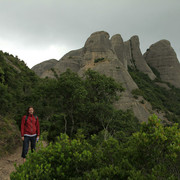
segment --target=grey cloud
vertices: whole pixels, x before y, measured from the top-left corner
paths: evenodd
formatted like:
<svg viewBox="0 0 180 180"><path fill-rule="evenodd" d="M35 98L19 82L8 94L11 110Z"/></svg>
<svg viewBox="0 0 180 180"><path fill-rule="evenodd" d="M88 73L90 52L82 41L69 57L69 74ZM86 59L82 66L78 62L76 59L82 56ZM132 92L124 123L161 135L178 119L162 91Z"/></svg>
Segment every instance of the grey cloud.
<svg viewBox="0 0 180 180"><path fill-rule="evenodd" d="M83 46L86 40L93 32L101 30L107 31L111 36L118 33L121 34L123 39L127 40L132 36L136 34L140 37L141 48L143 52L153 43L161 39L165 39L169 40L180 58L180 46L178 41L180 25L178 19L180 16L180 1L178 0L130 0L90 0L65 0L67 1L59 0L31 0L27 1L21 0L0 0L0 20L1 24L0 33L0 37L10 41L16 41L25 45L26 48L43 48L49 45L49 44L64 45L75 48L75 47L79 48Z"/></svg>

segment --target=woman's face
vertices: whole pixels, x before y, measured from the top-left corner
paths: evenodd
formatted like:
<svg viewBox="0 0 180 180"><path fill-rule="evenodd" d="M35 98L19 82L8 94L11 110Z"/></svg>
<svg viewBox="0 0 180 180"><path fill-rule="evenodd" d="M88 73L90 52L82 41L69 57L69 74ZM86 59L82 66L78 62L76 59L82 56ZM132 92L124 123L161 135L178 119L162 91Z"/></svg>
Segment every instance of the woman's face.
<svg viewBox="0 0 180 180"><path fill-rule="evenodd" d="M32 115L34 111L34 109L33 108L29 108L29 114L31 114Z"/></svg>

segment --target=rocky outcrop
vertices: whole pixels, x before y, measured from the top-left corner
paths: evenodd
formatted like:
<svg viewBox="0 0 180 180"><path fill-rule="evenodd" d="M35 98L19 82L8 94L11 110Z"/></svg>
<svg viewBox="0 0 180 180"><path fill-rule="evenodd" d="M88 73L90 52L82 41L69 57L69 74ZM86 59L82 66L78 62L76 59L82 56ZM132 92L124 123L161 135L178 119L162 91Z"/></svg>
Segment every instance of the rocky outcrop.
<svg viewBox="0 0 180 180"><path fill-rule="evenodd" d="M163 81L168 82L178 88L180 88L180 64L178 60L175 52L171 46L170 42L166 40L161 40L154 44L150 46L150 47L143 56L149 65L153 67L160 73L160 77Z"/></svg>
<svg viewBox="0 0 180 180"><path fill-rule="evenodd" d="M32 68L33 71L39 76L44 78L45 76L46 78L45 74L47 74L47 76L50 76L50 74L46 72L49 72L51 69L52 68L56 65L58 61L54 59L50 59L52 60L48 60L38 64L33 67Z"/></svg>
<svg viewBox="0 0 180 180"><path fill-rule="evenodd" d="M113 37L110 41L109 39L109 35L107 32L101 31L102 32L93 33L87 40L83 49L83 53L82 64L81 69L77 72L81 75L89 68L90 68L101 73L114 78L117 81L122 83L124 87L130 91L134 89L138 88L134 81L132 79L123 63L123 57L120 53L117 55L116 51L118 51L118 43L116 43L120 40L122 42L120 37L121 36L117 35L119 39L116 41ZM119 57L122 56L121 60L120 61ZM95 61L98 60L98 62Z"/></svg>
<svg viewBox="0 0 180 180"><path fill-rule="evenodd" d="M78 72L80 69L82 65L81 66L82 62L82 58L83 56L82 49L80 49L78 50L70 51L70 52L63 56L60 60L56 65L54 68L58 74L60 74L64 72L68 69L70 69L74 72Z"/></svg>
<svg viewBox="0 0 180 180"><path fill-rule="evenodd" d="M124 66L127 70L127 59L125 57L124 52L125 54L125 49L123 40L120 34L115 34L117 35L112 36L111 41L112 47L118 58Z"/></svg>
<svg viewBox="0 0 180 180"><path fill-rule="evenodd" d="M126 58L124 55L124 49L125 49L123 41L120 35L116 35L111 38L111 40L109 40L109 35L105 32L101 32L93 33L88 39L85 45L83 50L84 54L83 59L83 65L78 73L81 75L89 68L93 70L97 71L100 73L113 78L117 81L120 82L125 89L120 99L116 104L115 106L119 109L132 109L137 117L138 117L140 121L142 121L147 120L150 114L151 108L151 106L145 106L137 100L132 96L131 91L138 88L138 87L129 74L127 70L127 65ZM98 60L99 59L98 63L94 60ZM147 104L149 104L148 101ZM99 48L94 48L97 47Z"/></svg>
<svg viewBox="0 0 180 180"><path fill-rule="evenodd" d="M155 75L147 64L142 54L139 46L140 46L139 40L138 36L135 36L131 37L131 39L124 43L122 37L118 34L119 35L115 35L111 38L111 42L113 49L115 52L118 58L122 63L127 70L128 66L135 68L141 71L146 74L150 77L150 79L154 80L156 77Z"/></svg>
<svg viewBox="0 0 180 180"><path fill-rule="evenodd" d="M103 31L92 33L85 43L84 47L78 50L71 51L61 58L57 63L50 60L39 64L32 68L36 74L43 78L47 76L52 77L53 73L51 72L51 68L54 68L58 74L60 74L65 71L69 68L74 72L78 72L82 68L85 66L87 67L91 67L95 60L99 59L110 60L116 60L120 61L124 68L127 70L129 66L136 68L141 71L147 74L152 80L156 77L149 67L144 59L140 50L138 36L134 36L128 41L124 43L120 34L113 35L111 39L108 33Z"/></svg>
<svg viewBox="0 0 180 180"><path fill-rule="evenodd" d="M147 64L140 50L139 40L138 36L134 36L132 37L131 37L129 41L125 43L126 49L127 52L125 52L128 64L129 65L132 67L133 67L146 74L150 77L151 80L153 80L157 77L155 75Z"/></svg>
<svg viewBox="0 0 180 180"><path fill-rule="evenodd" d="M129 41L123 42L121 35L117 34L110 39L109 33L103 31L99 31L94 33L89 37L85 43L84 47L80 49L72 51L63 56L59 61L54 64L52 63L41 75L41 77L54 77L51 67L55 70L58 75L64 72L69 68L74 72L76 72L81 76L89 68L107 76L114 78L116 81L120 82L125 89L119 101L114 105L119 109L132 109L139 120L143 121L147 120L151 113L153 113L156 111L152 111L151 105L141 97L135 99L131 92L133 90L139 88L128 73L128 65L132 68L136 69L148 75L153 81L156 77L147 63L148 62L147 57L151 57L148 55L142 56L142 54L139 45L139 40L138 36L133 36ZM159 114L159 117L164 119L162 114Z"/></svg>
<svg viewBox="0 0 180 180"><path fill-rule="evenodd" d="M84 53L87 50L93 52L107 52L110 48L111 50L111 44L109 40L109 35L108 33L103 31L98 31L100 32L96 32L92 34L91 35L87 40L84 46Z"/></svg>

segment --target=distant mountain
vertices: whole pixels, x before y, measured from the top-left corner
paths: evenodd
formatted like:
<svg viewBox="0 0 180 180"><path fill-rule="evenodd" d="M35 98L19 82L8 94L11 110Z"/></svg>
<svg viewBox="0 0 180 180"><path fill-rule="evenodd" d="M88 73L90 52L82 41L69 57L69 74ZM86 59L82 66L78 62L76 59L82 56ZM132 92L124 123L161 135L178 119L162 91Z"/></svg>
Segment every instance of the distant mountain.
<svg viewBox="0 0 180 180"><path fill-rule="evenodd" d="M159 115L159 118L166 119L163 112L157 112L153 110L151 104L147 101L140 95L138 99L131 93L139 88L136 82L132 78L128 70L129 68L143 73L148 75L148 76L152 81L158 78L157 76L159 73L161 80L165 81L157 83L159 86L169 88L164 82L168 82L174 86L178 88L180 87L180 65L176 55L173 49L170 44L167 40L163 40L156 43L150 47L144 55L142 55L139 45L139 40L138 36L132 36L129 41L124 42L120 34L115 35L110 38L109 34L103 31L92 33L85 43L84 47L80 49L71 51L62 57L59 61L51 60L43 62L33 67L32 70L38 75L42 78L49 77L53 77L55 72L58 74L65 72L68 68L80 75L89 68L111 77L112 77L117 81L121 83L126 90L123 94L121 98L115 106L119 109L133 109L134 114L137 116L140 121L144 121L148 119L149 115L154 112Z"/></svg>

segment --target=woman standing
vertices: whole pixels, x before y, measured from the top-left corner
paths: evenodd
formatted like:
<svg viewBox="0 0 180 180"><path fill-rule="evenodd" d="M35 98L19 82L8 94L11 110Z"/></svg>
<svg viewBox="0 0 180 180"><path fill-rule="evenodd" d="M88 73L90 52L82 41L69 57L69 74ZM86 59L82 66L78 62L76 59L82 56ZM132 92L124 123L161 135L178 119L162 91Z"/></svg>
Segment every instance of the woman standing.
<svg viewBox="0 0 180 180"><path fill-rule="evenodd" d="M21 138L23 142L23 146L22 155L24 163L26 160L26 156L28 152L29 144L30 141L31 143L31 151L35 150L36 142L39 138L40 132L39 122L38 117L33 114L34 112L34 108L32 107L28 107L27 111L27 115L25 115L22 117L21 126Z"/></svg>

